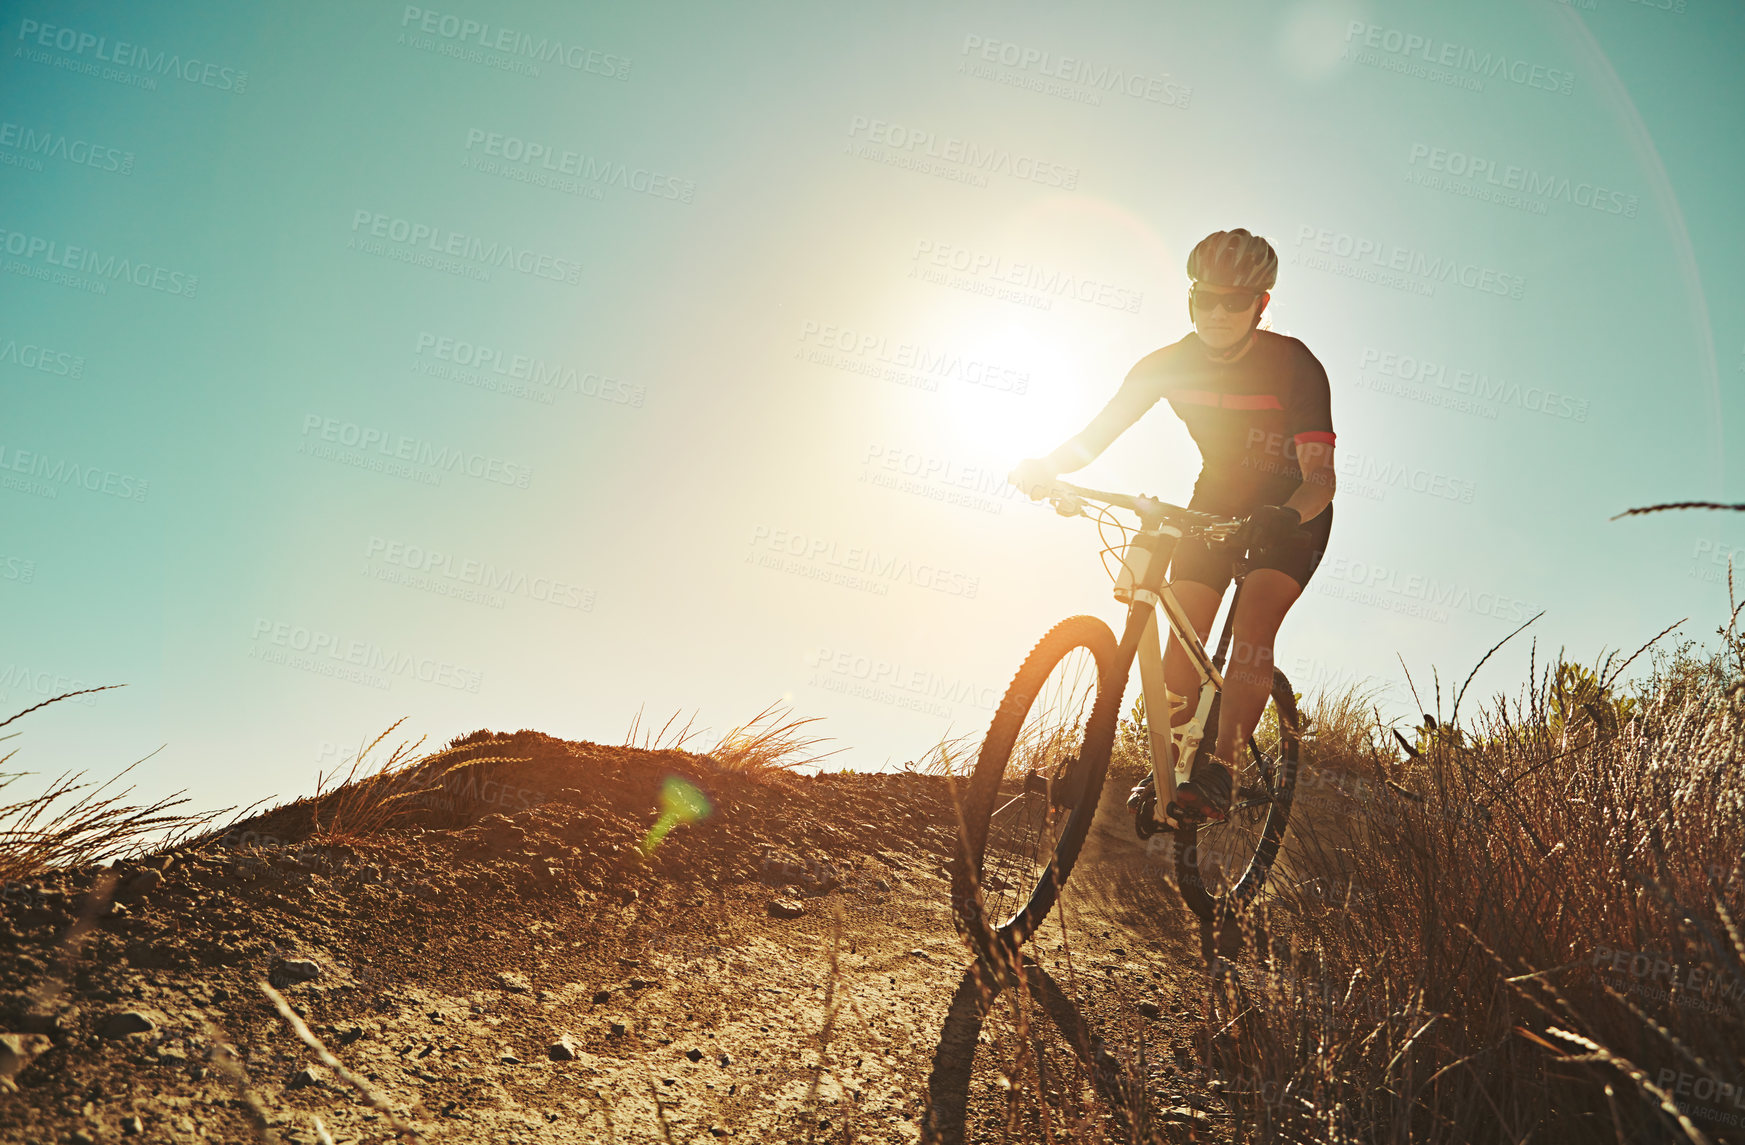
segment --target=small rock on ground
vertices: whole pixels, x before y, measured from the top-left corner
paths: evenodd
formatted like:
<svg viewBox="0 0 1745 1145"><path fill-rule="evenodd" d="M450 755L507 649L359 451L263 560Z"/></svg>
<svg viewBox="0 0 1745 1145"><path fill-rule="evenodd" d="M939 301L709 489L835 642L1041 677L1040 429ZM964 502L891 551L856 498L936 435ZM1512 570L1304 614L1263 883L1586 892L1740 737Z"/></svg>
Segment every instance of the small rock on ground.
<svg viewBox="0 0 1745 1145"><path fill-rule="evenodd" d="M276 984L292 984L316 980L321 977L320 967L311 960L303 958L277 958L273 961L268 978Z"/></svg>
<svg viewBox="0 0 1745 1145"><path fill-rule="evenodd" d="M98 1031L102 1037L122 1037L130 1034L148 1032L156 1028L156 1023L146 1015L138 1011L124 1011L111 1015L103 1022Z"/></svg>
<svg viewBox="0 0 1745 1145"><path fill-rule="evenodd" d="M51 1039L41 1034L0 1034L0 1086L15 1087L11 1077L26 1067L32 1059L48 1049L52 1044Z"/></svg>
<svg viewBox="0 0 1745 1145"><path fill-rule="evenodd" d="M767 910L772 917L787 919L797 918L804 915L806 909L799 903L791 899L783 898L774 898L768 903Z"/></svg>

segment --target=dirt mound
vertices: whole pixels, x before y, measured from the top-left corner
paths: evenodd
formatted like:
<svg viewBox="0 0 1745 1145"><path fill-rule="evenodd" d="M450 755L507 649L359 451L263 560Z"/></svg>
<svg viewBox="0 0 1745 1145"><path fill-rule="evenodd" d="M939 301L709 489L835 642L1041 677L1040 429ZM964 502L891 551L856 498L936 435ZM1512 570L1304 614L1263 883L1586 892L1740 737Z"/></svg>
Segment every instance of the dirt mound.
<svg viewBox="0 0 1745 1145"><path fill-rule="evenodd" d="M399 1117L425 1140L563 1142L583 1140L919 1140L930 1117L937 1139L973 1139L1006 1117L999 1065L973 1051L991 1036L964 973L967 959L950 923L943 863L956 827L945 780L915 775L732 773L701 756L568 742L528 731L467 736L427 766L276 809L167 853L109 868L61 871L7 891L0 929L0 1070L17 1088L0 1096L7 1141L388 1141ZM1038 955L1109 960L1109 981L1085 996L1133 1018L1124 976L1153 993L1176 955L1138 956L1114 924ZM299 1040L258 983L278 987L319 1040L388 1107L376 1110ZM1050 1035L1068 1065L1091 1044L1080 1032ZM1054 1077L1079 1102L1068 1072Z"/></svg>

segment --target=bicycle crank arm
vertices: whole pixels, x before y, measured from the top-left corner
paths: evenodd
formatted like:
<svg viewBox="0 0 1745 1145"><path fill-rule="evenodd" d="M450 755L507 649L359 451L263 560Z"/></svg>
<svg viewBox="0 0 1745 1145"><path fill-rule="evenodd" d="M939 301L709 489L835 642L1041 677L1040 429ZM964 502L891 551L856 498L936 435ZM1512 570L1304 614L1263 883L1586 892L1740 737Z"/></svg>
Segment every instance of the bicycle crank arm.
<svg viewBox="0 0 1745 1145"><path fill-rule="evenodd" d="M1017 793L994 809L990 815L997 817L1033 794L1046 795L1052 808L1064 810L1076 807L1078 794L1070 783L1058 780L1051 781L1047 774L1034 770L1027 773ZM1070 774L1077 762L1076 758L1070 757L1063 761L1062 772Z"/></svg>
<svg viewBox="0 0 1745 1145"><path fill-rule="evenodd" d="M1072 789L1074 785L1066 778L1072 776L1078 762L1076 757L1068 757L1059 764L1057 777L1052 779L1045 773L1033 770L1026 775L1024 785L1025 794L1045 794L1054 808L1070 808L1076 805L1078 793Z"/></svg>

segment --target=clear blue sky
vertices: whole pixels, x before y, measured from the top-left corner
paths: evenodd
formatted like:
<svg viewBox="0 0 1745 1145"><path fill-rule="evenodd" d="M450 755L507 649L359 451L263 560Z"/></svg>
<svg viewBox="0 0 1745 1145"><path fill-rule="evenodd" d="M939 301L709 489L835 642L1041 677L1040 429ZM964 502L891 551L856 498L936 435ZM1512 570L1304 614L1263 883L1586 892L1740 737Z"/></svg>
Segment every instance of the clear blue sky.
<svg viewBox="0 0 1745 1145"><path fill-rule="evenodd" d="M1092 528L1013 501L999 475L1081 427L1139 357L1185 333L1185 251L1207 231L1242 225L1272 238L1284 259L1271 321L1310 345L1332 377L1342 485L1329 561L1285 627L1279 659L1303 687L1373 677L1401 703L1399 663L1460 678L1491 643L1535 611L1540 648L1632 647L1682 615L1700 637L1725 614L1724 556L1745 539L1739 518L1695 513L1608 522L1619 509L1669 498L1745 499L1739 448L1745 317L1738 190L1745 181L1745 13L1717 0L1463 5L1380 3L889 6L824 12L786 4L591 6L444 2L448 6L6 4L0 65L0 704L10 713L76 683L129 686L19 724L17 768L110 771L166 744L135 776L149 794L191 788L203 806L309 791L316 773L394 721L437 742L485 726L618 742L640 706L658 720L680 707L718 731L783 697L868 768L911 757L946 733L979 730L1022 654L1051 622L1076 611L1115 617ZM1085 482L1186 499L1198 458L1161 407L1084 474ZM1492 660L1478 686L1515 688L1525 647Z"/></svg>

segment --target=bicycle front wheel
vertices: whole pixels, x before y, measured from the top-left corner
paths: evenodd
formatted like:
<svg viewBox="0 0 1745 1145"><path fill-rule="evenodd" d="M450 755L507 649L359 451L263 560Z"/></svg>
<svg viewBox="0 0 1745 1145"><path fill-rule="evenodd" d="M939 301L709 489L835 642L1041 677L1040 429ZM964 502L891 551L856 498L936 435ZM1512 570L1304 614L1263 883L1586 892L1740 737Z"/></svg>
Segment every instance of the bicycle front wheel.
<svg viewBox="0 0 1745 1145"><path fill-rule="evenodd" d="M1257 895L1272 867L1288 826L1299 769L1301 724L1291 684L1281 671L1274 670L1270 702L1249 742L1246 762L1233 776L1235 787L1230 815L1221 822L1176 831L1175 846L1178 885L1190 909L1206 920L1220 907L1226 914L1241 910ZM1208 754L1216 739L1216 710L1199 750Z"/></svg>
<svg viewBox="0 0 1745 1145"><path fill-rule="evenodd" d="M979 958L996 970L1007 966L1018 947L1035 932L1053 905L1081 849L1100 796L1113 745L1123 681L1111 679L1118 648L1109 626L1094 616L1074 616L1054 626L1030 652L1001 701L962 798L959 846L951 864L954 921Z"/></svg>

